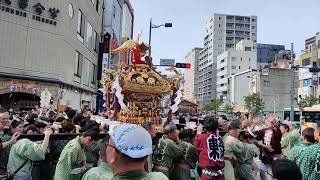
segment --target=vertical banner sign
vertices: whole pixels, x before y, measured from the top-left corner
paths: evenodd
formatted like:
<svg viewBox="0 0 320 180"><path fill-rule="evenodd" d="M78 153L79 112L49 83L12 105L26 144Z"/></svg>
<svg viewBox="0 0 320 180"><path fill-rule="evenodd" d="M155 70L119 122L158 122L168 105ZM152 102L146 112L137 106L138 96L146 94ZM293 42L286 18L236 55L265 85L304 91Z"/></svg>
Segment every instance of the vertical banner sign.
<svg viewBox="0 0 320 180"><path fill-rule="evenodd" d="M313 73L312 78L312 84L314 85L318 85L318 74L317 73Z"/></svg>
<svg viewBox="0 0 320 180"><path fill-rule="evenodd" d="M109 54L107 53L103 53L102 64L102 77L101 75L102 79L105 77L104 71L107 67L108 69L108 62L109 64L108 60L109 62L109 56L108 58Z"/></svg>

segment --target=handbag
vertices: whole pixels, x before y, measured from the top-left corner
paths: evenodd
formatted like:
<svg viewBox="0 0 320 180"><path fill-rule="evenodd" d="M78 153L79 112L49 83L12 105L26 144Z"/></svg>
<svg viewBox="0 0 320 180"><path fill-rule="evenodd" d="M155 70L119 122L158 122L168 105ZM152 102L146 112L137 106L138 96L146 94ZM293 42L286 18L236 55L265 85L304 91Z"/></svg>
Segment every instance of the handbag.
<svg viewBox="0 0 320 180"><path fill-rule="evenodd" d="M25 165L28 161L28 158L16 171L15 170L13 174L8 173L4 176L1 177L2 180L13 180L14 175L16 175Z"/></svg>

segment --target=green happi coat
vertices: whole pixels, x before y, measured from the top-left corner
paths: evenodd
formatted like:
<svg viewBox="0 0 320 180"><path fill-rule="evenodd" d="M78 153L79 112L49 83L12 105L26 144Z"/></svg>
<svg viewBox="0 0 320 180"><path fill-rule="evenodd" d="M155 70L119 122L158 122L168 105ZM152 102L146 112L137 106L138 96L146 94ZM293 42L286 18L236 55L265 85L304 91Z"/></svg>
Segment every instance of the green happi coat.
<svg viewBox="0 0 320 180"><path fill-rule="evenodd" d="M301 153L311 145L313 145L309 143L305 143L303 144L294 146L289 152L287 158L288 159L296 162L297 165L300 166L301 160Z"/></svg>
<svg viewBox="0 0 320 180"><path fill-rule="evenodd" d="M303 180L319 180L320 178L320 143L316 144L315 144L308 147L301 153L301 160L300 167L303 178Z"/></svg>
<svg viewBox="0 0 320 180"><path fill-rule="evenodd" d="M242 142L233 136L228 135L223 138L224 146L224 157L228 157L226 158L237 160L236 154L241 154L244 149L244 146ZM233 167L230 161L225 160L224 173L224 175L225 179L232 180L236 179L235 178L234 168Z"/></svg>
<svg viewBox="0 0 320 180"><path fill-rule="evenodd" d="M82 180L111 180L113 176L112 170L110 166L106 163L105 162L101 162L99 166L91 169L88 171L86 173L83 177Z"/></svg>
<svg viewBox="0 0 320 180"><path fill-rule="evenodd" d="M136 171L132 171L116 175L111 179L114 180L168 180L168 179L164 174L160 172L156 172L146 173L146 172L142 170L138 170Z"/></svg>
<svg viewBox="0 0 320 180"><path fill-rule="evenodd" d="M254 180L256 179L253 173L251 164L252 164L254 157L257 157L259 154L259 149L256 145L243 142L244 148L244 149L241 153L237 155L238 162L235 169L236 169L236 171L237 177L242 179L249 180Z"/></svg>
<svg viewBox="0 0 320 180"><path fill-rule="evenodd" d="M9 160L7 166L8 172L13 173L27 160L28 160L26 164L21 168L17 174L17 175L30 176L31 176L31 171L32 165L31 161L37 161L44 160L45 158L46 151L42 148L42 145L31 141L28 139L22 139L18 141L12 146L9 156Z"/></svg>
<svg viewBox="0 0 320 180"><path fill-rule="evenodd" d="M196 149L193 145L189 143L184 141L180 141L180 145L183 149L183 156L179 159L177 163L182 163L187 164L189 165L191 169L195 169L196 165L196 163L199 157L198 153ZM170 179L179 180L191 180L192 178L189 170L184 169L177 166L174 166L174 170L171 172L171 176L169 177L173 177Z"/></svg>
<svg viewBox="0 0 320 180"><path fill-rule="evenodd" d="M84 175L85 171L82 172L78 174L71 174L71 171L76 168L79 168L85 165L86 165L86 158L84 150L81 145L80 141L80 137L79 136L72 140L66 145L61 153L59 160L57 164L55 173L54 178L54 180L81 180L82 176Z"/></svg>
<svg viewBox="0 0 320 180"><path fill-rule="evenodd" d="M168 178L170 175L170 171L174 170L173 169L174 163L177 159L182 157L183 155L183 148L180 144L180 141L177 143L170 139L165 135L163 135L163 137L159 139L159 141L155 149L153 156L154 171L158 171L163 172ZM164 171L156 168L159 166L163 166L168 168L170 170L168 171Z"/></svg>
<svg viewBox="0 0 320 180"><path fill-rule="evenodd" d="M244 145L241 141L234 137L230 135L228 135L223 138L225 149L224 153L224 157L228 157L226 158L237 160L236 154L238 155L242 153L244 149ZM235 177L234 168L231 162L227 160L223 161L225 162L224 173L225 179L231 180L235 180Z"/></svg>
<svg viewBox="0 0 320 180"><path fill-rule="evenodd" d="M300 135L298 130L296 129L294 129L282 136L281 142L282 152L285 157L287 156L289 152L294 146L299 144L300 142Z"/></svg>

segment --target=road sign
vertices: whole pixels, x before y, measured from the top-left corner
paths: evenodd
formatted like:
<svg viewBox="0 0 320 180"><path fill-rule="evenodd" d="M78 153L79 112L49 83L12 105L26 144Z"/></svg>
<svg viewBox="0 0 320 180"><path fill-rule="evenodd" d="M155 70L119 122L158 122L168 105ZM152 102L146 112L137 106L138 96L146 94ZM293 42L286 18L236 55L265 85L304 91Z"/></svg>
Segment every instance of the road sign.
<svg viewBox="0 0 320 180"><path fill-rule="evenodd" d="M160 65L163 66L175 66L175 59L160 59Z"/></svg>

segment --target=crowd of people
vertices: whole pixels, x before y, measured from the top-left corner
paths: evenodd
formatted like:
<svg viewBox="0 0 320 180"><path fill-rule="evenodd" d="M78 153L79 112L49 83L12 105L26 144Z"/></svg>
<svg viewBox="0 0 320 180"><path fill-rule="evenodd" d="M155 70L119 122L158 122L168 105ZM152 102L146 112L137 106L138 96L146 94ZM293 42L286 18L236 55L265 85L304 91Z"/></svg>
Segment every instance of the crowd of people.
<svg viewBox="0 0 320 180"><path fill-rule="evenodd" d="M151 122L145 122L142 126L131 124L121 124L113 126L95 121L92 117L97 115L113 121L117 119L112 112L97 114L87 109L80 112L67 107L64 112L59 112L42 108L38 108L32 111L15 112L11 110L0 110L0 179L31 180L48 180L52 179L57 180L118 180L123 179L138 180L142 179L149 180L191 180L195 179L208 180L250 180L259 179L266 180L270 179L285 180L320 180L320 142L320 121L315 129L306 127L300 134L300 130L291 121L284 121L278 122L276 116L272 115L265 118L257 116L252 118L240 115L237 119L229 120L224 116L199 116L197 127L180 126L192 118L179 118L181 124L178 126L171 122L163 123L163 133L156 132L156 125ZM35 141L25 135L42 134L42 141ZM55 139L51 136L62 134L73 137L70 139Z"/></svg>

